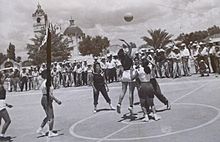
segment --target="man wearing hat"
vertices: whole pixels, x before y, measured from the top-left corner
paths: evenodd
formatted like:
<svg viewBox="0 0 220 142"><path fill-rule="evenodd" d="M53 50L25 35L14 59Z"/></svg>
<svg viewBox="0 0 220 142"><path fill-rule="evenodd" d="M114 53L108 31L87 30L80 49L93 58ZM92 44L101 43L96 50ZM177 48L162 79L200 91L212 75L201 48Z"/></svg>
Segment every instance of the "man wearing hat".
<svg viewBox="0 0 220 142"><path fill-rule="evenodd" d="M210 48L209 53L211 65L213 72L214 73L218 72L217 71L216 61L214 60L217 60L216 53L216 48L214 44L213 43L209 43Z"/></svg>
<svg viewBox="0 0 220 142"><path fill-rule="evenodd" d="M82 85L87 85L87 68L88 70L87 62L85 59L82 65Z"/></svg>
<svg viewBox="0 0 220 142"><path fill-rule="evenodd" d="M157 56L158 70L160 77L160 78L164 78L165 76L168 77L167 69L166 65L166 61L165 50L163 49L159 49L157 52Z"/></svg>
<svg viewBox="0 0 220 142"><path fill-rule="evenodd" d="M208 57L209 56L208 47L204 44L206 43L200 42L200 46L202 47L201 52L201 60L205 60L203 61L208 65L209 73L211 72L210 69L210 67Z"/></svg>
<svg viewBox="0 0 220 142"><path fill-rule="evenodd" d="M109 83L113 82L114 80L114 76L116 73L116 66L112 58L112 56L110 53L107 57L108 60L106 64L107 65L108 75L108 79Z"/></svg>
<svg viewBox="0 0 220 142"><path fill-rule="evenodd" d="M182 62L183 68L184 76L190 76L190 71L189 62L190 52L188 48L187 48L185 43L182 43L181 46L181 51L180 51Z"/></svg>

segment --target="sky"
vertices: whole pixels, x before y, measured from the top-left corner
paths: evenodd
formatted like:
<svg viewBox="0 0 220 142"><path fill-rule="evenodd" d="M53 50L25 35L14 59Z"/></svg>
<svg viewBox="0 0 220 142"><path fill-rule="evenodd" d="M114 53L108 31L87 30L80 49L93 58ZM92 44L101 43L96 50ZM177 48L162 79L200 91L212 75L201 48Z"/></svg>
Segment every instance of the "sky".
<svg viewBox="0 0 220 142"><path fill-rule="evenodd" d="M38 2L39 2L43 9L47 14L50 22L61 25L63 31L70 25L68 20L72 17L75 21L75 24L82 29L84 33L93 36L97 35L106 36L110 39L112 45L120 43L118 39L122 38L128 41L135 42L138 46L145 43L140 37L148 36L147 30L152 29L158 29L160 28L166 30L175 37L182 33L187 33L198 30L204 30L214 25L220 25L220 0L0 0L1 9L0 10L0 52L6 53L6 51L10 42L16 46L16 55L26 58L27 54L26 46L30 41L34 34L33 31L33 23L32 14L36 11ZM133 21L129 22L126 22L122 19L127 12L131 12L134 17Z"/></svg>

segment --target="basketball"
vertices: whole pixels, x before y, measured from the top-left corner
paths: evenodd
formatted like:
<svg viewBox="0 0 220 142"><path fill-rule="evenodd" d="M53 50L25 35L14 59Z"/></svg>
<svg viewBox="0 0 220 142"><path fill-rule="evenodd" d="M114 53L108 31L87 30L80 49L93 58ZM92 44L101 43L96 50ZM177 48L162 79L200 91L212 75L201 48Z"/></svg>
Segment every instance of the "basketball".
<svg viewBox="0 0 220 142"><path fill-rule="evenodd" d="M127 22L131 22L133 19L133 15L130 13L126 13L124 16L124 20Z"/></svg>

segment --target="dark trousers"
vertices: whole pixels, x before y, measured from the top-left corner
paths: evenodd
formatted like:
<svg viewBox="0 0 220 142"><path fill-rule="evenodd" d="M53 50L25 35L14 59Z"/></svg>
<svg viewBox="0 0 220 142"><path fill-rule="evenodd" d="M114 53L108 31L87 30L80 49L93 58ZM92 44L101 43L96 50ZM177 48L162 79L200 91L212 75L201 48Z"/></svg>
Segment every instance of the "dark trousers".
<svg viewBox="0 0 220 142"><path fill-rule="evenodd" d="M211 66L213 70L214 74L215 73L217 72L216 61L214 60L217 60L215 55L210 55Z"/></svg>
<svg viewBox="0 0 220 142"><path fill-rule="evenodd" d="M82 77L83 85L87 85L87 72L82 72Z"/></svg>
<svg viewBox="0 0 220 142"><path fill-rule="evenodd" d="M95 86L95 87L97 90L97 92L94 92L93 90L94 100L94 105L96 106L98 104L99 92L101 92L106 101L106 102L110 104L111 102L111 101L106 90L105 85L100 85L102 86Z"/></svg>
<svg viewBox="0 0 220 142"><path fill-rule="evenodd" d="M114 68L113 71L115 81L118 81L117 75L116 68Z"/></svg>
<svg viewBox="0 0 220 142"><path fill-rule="evenodd" d="M27 91L28 83L28 79L25 75L25 77L22 77L21 80L21 91L25 90L24 89L24 85L25 87L26 92Z"/></svg>
<svg viewBox="0 0 220 142"><path fill-rule="evenodd" d="M150 82L153 86L155 92L155 96L164 104L166 105L168 102L167 98L162 94L160 87L158 83L155 78L151 78L153 79L150 79Z"/></svg>
<svg viewBox="0 0 220 142"><path fill-rule="evenodd" d="M113 69L108 69L108 78L109 76L108 80L109 78L109 83L113 82L114 80L114 72L115 68L111 68Z"/></svg>
<svg viewBox="0 0 220 142"><path fill-rule="evenodd" d="M73 72L73 78L75 86L77 85L76 76L76 72Z"/></svg>

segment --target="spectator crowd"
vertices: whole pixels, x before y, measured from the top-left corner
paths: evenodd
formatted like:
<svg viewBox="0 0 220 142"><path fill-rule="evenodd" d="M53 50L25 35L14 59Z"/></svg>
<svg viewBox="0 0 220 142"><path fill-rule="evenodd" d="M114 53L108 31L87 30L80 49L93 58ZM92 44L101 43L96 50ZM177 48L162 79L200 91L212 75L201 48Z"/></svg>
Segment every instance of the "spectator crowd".
<svg viewBox="0 0 220 142"><path fill-rule="evenodd" d="M187 46L184 42L178 45L173 44L169 46L162 48L158 49L148 48L142 48L137 51L133 54L133 60L140 59L147 56L156 66L154 71L157 78L177 78L185 76L190 76L194 73L198 73L202 76L208 75L211 73L220 73L220 46L216 43L192 42ZM55 89L62 87L83 86L91 85L91 79L93 72L93 65L97 63L101 66L103 73L107 83L118 82L122 76L123 68L117 54L108 54L107 57L94 57L93 63L89 63L86 60L82 61L78 61L74 60L74 62L67 61L59 62L53 62L51 67L51 71L52 83ZM8 79L8 91L22 91L35 90L39 89L39 87L42 81L41 75L44 70L46 70L46 64L44 63L39 66L32 66L28 68L23 67L21 70L16 69L11 69L6 72L2 71L4 75L6 75Z"/></svg>

